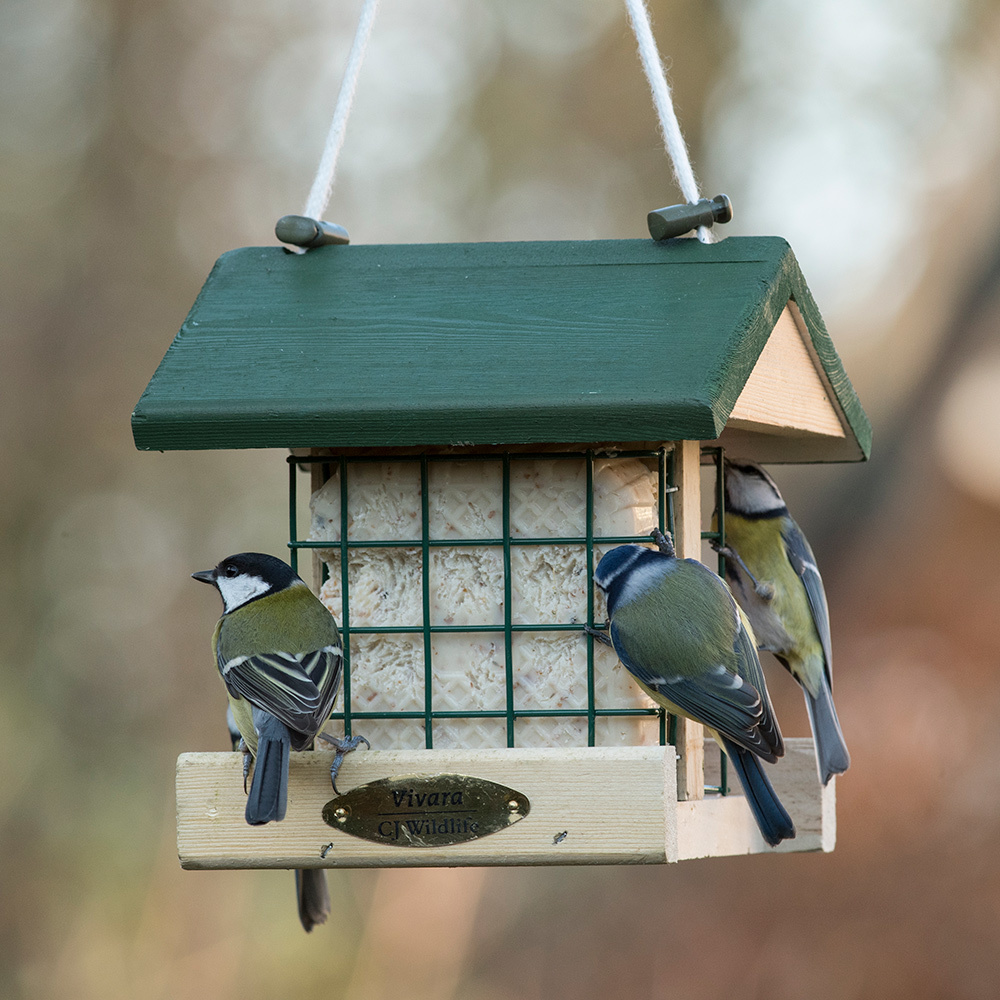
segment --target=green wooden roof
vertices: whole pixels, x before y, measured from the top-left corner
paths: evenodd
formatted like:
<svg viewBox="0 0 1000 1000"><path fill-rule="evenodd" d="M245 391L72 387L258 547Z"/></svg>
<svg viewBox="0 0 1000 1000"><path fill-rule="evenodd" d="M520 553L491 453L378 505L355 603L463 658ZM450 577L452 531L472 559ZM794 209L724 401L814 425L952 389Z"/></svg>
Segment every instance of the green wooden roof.
<svg viewBox="0 0 1000 1000"><path fill-rule="evenodd" d="M851 457L868 457L872 431L787 243L779 238L731 238L708 246L690 238L657 243L650 240L327 246L298 255L279 247L237 249L221 256L132 414L135 446L147 450L659 441L718 437L781 311L791 298L798 305L822 368L854 438Z"/></svg>

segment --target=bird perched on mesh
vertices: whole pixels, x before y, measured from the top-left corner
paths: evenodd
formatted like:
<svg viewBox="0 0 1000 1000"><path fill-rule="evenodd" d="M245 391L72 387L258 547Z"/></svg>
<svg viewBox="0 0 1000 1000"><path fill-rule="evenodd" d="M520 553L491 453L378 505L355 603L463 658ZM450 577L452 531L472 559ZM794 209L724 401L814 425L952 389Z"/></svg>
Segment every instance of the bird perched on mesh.
<svg viewBox="0 0 1000 1000"><path fill-rule="evenodd" d="M304 929L309 933L316 926L325 922L331 911L331 903L324 869L298 869L294 871L297 905L300 921ZM246 746L234 718L231 706L228 706L226 715L228 731L233 751L243 751Z"/></svg>
<svg viewBox="0 0 1000 1000"><path fill-rule="evenodd" d="M803 688L813 734L820 779L825 786L833 775L845 772L851 763L832 697L832 661L829 612L824 587L810 544L791 516L776 484L762 468L754 463L726 461L724 473L725 519L725 546L718 549L725 559L726 576L733 593L750 620L760 648L773 653Z"/></svg>
<svg viewBox="0 0 1000 1000"><path fill-rule="evenodd" d="M793 822L780 802L760 762L777 760L785 752L781 734L770 702L751 629L723 581L696 560L676 558L670 537L654 530L658 551L637 545L621 545L602 556L593 578L607 596L610 641L621 661L651 699L670 711L703 724L729 756L764 840L773 846L796 835Z"/></svg>
<svg viewBox="0 0 1000 1000"><path fill-rule="evenodd" d="M331 614L287 564L270 555L250 552L232 555L210 570L193 573L193 578L217 587L225 608L213 634L213 651L228 692L234 721L255 764L245 812L247 822L253 826L284 818L287 806L289 751L307 749L329 717L341 683L342 649L337 626ZM336 775L343 755L365 741L363 737L343 740L322 736L337 748L330 779L336 792Z"/></svg>

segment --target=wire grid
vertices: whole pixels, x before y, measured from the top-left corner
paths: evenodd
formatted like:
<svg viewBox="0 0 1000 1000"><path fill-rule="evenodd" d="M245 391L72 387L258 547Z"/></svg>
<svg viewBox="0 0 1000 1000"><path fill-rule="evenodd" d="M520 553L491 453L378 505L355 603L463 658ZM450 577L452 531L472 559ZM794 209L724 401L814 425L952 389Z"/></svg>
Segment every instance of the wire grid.
<svg viewBox="0 0 1000 1000"><path fill-rule="evenodd" d="M597 717L657 716L659 720L659 743L676 743L676 719L660 707L638 708L629 706L598 708L595 703L594 638L585 628L603 627L604 623L594 621L594 585L587 587L587 623L513 623L511 553L514 546L584 546L588 581L595 569L594 544L648 543L649 535L594 535L594 460L608 453L590 450L567 452L462 454L331 456L289 456L289 543L292 567L297 573L300 550L319 549L340 552L341 591L343 603L340 628L344 654L341 708L330 716L343 722L345 736L351 736L355 719L411 719L423 721L426 748L433 748L433 720L500 718L506 721L506 746L515 747L515 720L529 718L568 717L587 718L587 746L595 746ZM510 525L510 480L511 462L567 460L579 461L585 459L586 477L585 535L581 536L537 537L513 536ZM504 624L431 625L430 556L432 548L461 546L503 548ZM423 625L355 627L351 625L348 556L350 550L382 548L421 549ZM515 707L512 640L514 632L578 632L586 635L587 665L587 704L579 708L527 709ZM429 525L429 468L435 462L498 462L502 464L502 537L476 539L432 538ZM351 635L422 634L424 673L424 705L421 711L355 711L351 696ZM438 633L491 633L503 633L506 692L505 709L438 710L433 705L433 665L431 635ZM411 462L420 466L421 525L420 540L352 540L348 533L350 467L380 462ZM338 469L340 486L340 541L298 539L297 502L299 468L321 464L324 483ZM673 531L674 460L670 448L614 451L614 457L654 460L658 479L657 524L661 531ZM717 508L722 512L722 448L704 449L716 466ZM725 755L720 752L722 780L719 786L706 786L706 791L727 792ZM724 518L720 515L717 531L702 532L703 538L724 540Z"/></svg>

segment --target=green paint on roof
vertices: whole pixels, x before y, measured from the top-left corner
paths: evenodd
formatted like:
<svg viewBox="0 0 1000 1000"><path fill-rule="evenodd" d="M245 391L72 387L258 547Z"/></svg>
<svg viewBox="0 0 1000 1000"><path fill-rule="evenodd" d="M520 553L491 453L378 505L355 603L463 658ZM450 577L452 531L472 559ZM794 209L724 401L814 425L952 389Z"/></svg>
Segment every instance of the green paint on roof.
<svg viewBox="0 0 1000 1000"><path fill-rule="evenodd" d="M655 243L651 240L328 246L298 256L278 247L239 249L222 255L131 416L136 447L147 450L553 443L717 438L779 315L790 298L796 300L838 401L865 457L872 433L786 241L770 238L732 238L708 246L691 239Z"/></svg>

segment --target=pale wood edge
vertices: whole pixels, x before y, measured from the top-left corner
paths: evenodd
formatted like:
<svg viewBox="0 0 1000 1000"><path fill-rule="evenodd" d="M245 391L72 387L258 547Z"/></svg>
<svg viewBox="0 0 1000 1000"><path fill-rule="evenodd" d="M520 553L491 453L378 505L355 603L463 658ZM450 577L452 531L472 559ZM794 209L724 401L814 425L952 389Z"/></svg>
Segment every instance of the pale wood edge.
<svg viewBox="0 0 1000 1000"><path fill-rule="evenodd" d="M698 857L773 852L832 850L835 842L835 796L833 784L820 789L810 739L791 740L784 760L769 770L776 789L797 824L798 837L773 851L763 844L741 795L677 802L674 747L411 751L359 751L346 758L338 783L344 789L389 775L453 772L476 775L506 784L528 795L532 811L524 820L499 833L474 841L442 848L399 848L362 841L324 824L321 807L332 797L327 773L332 754L322 751L292 754L288 813L284 821L253 828L245 823L240 753L185 753L177 760L177 807L178 853L181 866L188 869L395 867L661 863Z"/></svg>
<svg viewBox="0 0 1000 1000"><path fill-rule="evenodd" d="M452 772L480 776L522 791L532 804L529 816L505 830L476 841L439 848L392 847L359 839L325 825L321 816L323 805L333 798L328 773L332 753L315 750L291 755L288 813L283 821L253 828L245 823L240 754L181 754L177 764L178 855L185 868L261 868L647 863L663 862L677 850L666 830L677 797L664 769L672 769L676 758L673 746L612 748L406 751L357 751L346 759L337 782L342 791L381 777Z"/></svg>
<svg viewBox="0 0 1000 1000"><path fill-rule="evenodd" d="M674 495L675 549L679 558L701 559L702 546L701 531L701 442L693 440L686 440L673 443L674 459L674 483L680 488ZM704 797L704 726L683 717L678 717L676 735L678 753L677 786L677 798L683 800L696 800Z"/></svg>
<svg viewBox="0 0 1000 1000"><path fill-rule="evenodd" d="M748 428L737 427L738 421L730 421L719 438L704 442L706 446L724 446L728 455L765 464L783 463L796 464L813 463L854 462L864 460L864 455L854 438L834 438L802 432L783 432L758 425Z"/></svg>
<svg viewBox="0 0 1000 1000"><path fill-rule="evenodd" d="M793 299L789 299L784 311L789 314L807 351L826 394L827 400L841 426L843 437L854 440L854 433L850 422L817 351L809 331L808 325L797 302Z"/></svg>
<svg viewBox="0 0 1000 1000"><path fill-rule="evenodd" d="M777 794L792 818L796 828L796 837L771 849L763 840L742 795L712 796L699 803L679 802L677 810L678 860L747 854L833 851L836 843L836 809L835 778L825 788L820 785L815 759L813 740L809 738L785 738L786 754L776 765L764 765ZM708 744L715 752L716 744L709 739Z"/></svg>
<svg viewBox="0 0 1000 1000"><path fill-rule="evenodd" d="M833 438L846 438L852 434L850 426L817 355L800 312L794 301L789 300L779 316L759 357L732 410L728 423L738 428L784 433L805 432Z"/></svg>

